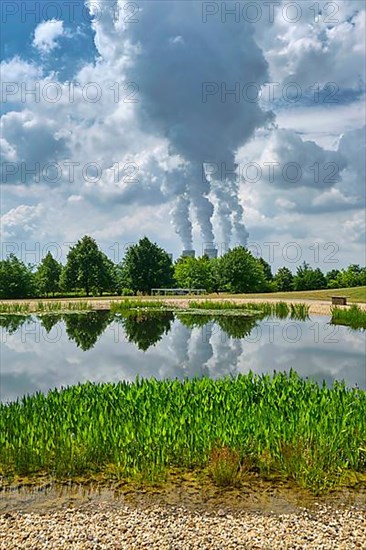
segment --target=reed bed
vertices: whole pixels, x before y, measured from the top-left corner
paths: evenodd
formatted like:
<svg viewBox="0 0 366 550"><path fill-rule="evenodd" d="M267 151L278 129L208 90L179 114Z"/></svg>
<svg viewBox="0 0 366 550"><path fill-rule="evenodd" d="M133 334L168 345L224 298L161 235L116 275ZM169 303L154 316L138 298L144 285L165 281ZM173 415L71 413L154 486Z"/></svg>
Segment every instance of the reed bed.
<svg viewBox="0 0 366 550"><path fill-rule="evenodd" d="M11 303L7 304L5 303L1 303L0 306L0 314L21 314L28 313L30 309L28 303Z"/></svg>
<svg viewBox="0 0 366 550"><path fill-rule="evenodd" d="M366 310L361 309L358 305L353 304L349 309L345 309L336 307L331 307L331 323L337 325L343 325L348 326L353 329L366 329Z"/></svg>
<svg viewBox="0 0 366 550"><path fill-rule="evenodd" d="M69 311L75 312L86 311L92 311L92 306L89 302L85 301L72 301L68 302L54 301L39 301L37 304L36 313L49 313Z"/></svg>
<svg viewBox="0 0 366 550"><path fill-rule="evenodd" d="M68 302L67 307L68 310L77 312L84 311L91 311L93 310L92 306L89 302L83 301L78 301L76 302Z"/></svg>
<svg viewBox="0 0 366 550"><path fill-rule="evenodd" d="M125 382L98 384L89 383L23 397L15 402L0 405L0 473L5 476L45 473L61 478L98 472L115 477L124 478L137 475L150 476L174 467L189 469L203 468L225 474L225 464L212 466L213 457L229 457L232 470L232 458L238 456L238 468L245 463L245 471L254 471L263 477L279 476L284 479L291 479L317 493L343 483L352 475L366 474L366 392L359 389L349 389L337 382L331 388L299 377L293 371L272 375L241 375L235 378L178 380L137 379L134 383Z"/></svg>
<svg viewBox="0 0 366 550"><path fill-rule="evenodd" d="M36 312L39 313L57 312L62 310L62 303L58 301L47 302L39 301L36 308Z"/></svg>

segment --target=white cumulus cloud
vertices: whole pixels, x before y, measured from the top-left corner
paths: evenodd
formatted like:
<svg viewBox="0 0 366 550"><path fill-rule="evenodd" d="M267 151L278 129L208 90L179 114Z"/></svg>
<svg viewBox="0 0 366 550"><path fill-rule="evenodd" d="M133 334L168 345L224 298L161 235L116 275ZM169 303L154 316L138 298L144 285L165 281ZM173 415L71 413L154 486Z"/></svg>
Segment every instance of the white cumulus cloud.
<svg viewBox="0 0 366 550"><path fill-rule="evenodd" d="M60 37L65 35L65 31L62 20L51 19L43 22L39 24L36 28L34 32L33 46L39 50L42 54L48 54L58 46L58 42L57 41Z"/></svg>

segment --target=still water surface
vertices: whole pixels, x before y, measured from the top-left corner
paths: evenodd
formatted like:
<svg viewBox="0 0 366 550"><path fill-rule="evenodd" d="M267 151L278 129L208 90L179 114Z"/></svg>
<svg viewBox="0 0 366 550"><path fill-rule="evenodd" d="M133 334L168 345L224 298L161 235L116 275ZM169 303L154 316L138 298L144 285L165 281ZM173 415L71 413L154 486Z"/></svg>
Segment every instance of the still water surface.
<svg viewBox="0 0 366 550"><path fill-rule="evenodd" d="M215 321L206 316L178 315L171 313L110 316L109 312L93 312L80 314L56 315L1 318L1 401L10 401L27 394L75 384L89 380L96 382L127 380L132 382L136 377L177 378L209 376L214 378L248 372L265 373L294 369L302 376L331 384L336 380L344 380L351 387L358 386L366 390L365 338L362 331L352 331L346 327L328 325L329 318L317 316L305 321L271 318L259 321L240 317L225 316Z"/></svg>

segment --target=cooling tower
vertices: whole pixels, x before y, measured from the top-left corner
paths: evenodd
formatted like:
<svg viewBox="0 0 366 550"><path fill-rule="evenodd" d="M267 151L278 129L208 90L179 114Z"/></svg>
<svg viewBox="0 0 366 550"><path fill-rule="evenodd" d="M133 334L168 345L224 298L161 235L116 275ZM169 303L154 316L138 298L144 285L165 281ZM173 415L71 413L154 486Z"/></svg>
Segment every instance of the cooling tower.
<svg viewBox="0 0 366 550"><path fill-rule="evenodd" d="M195 256L195 250L183 250L182 255L182 257L189 257L194 258Z"/></svg>
<svg viewBox="0 0 366 550"><path fill-rule="evenodd" d="M218 256L218 250L215 248L208 248L204 249L204 255L208 256L208 258L212 259L216 259Z"/></svg>

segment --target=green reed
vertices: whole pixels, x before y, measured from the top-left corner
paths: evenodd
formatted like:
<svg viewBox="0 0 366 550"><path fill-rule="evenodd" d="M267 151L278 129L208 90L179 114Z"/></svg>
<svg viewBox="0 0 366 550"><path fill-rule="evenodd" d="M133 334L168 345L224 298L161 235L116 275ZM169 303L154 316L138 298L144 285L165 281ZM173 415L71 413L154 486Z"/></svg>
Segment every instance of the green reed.
<svg viewBox="0 0 366 550"><path fill-rule="evenodd" d="M349 309L345 309L336 307L331 307L331 323L337 325L344 325L348 326L353 329L366 329L366 310L362 309L357 305L353 304Z"/></svg>
<svg viewBox="0 0 366 550"><path fill-rule="evenodd" d="M54 301L39 301L37 304L36 313L49 313L70 311L74 312L87 311L92 311L92 307L90 303L86 301L72 301L68 302Z"/></svg>
<svg viewBox="0 0 366 550"><path fill-rule="evenodd" d="M46 312L44 313L61 311L62 309L62 303L59 301L51 301L47 302L39 301L37 304L36 312L41 313Z"/></svg>
<svg viewBox="0 0 366 550"><path fill-rule="evenodd" d="M28 313L30 309L28 303L1 303L0 306L0 314L19 314Z"/></svg>
<svg viewBox="0 0 366 550"><path fill-rule="evenodd" d="M273 475L292 480L317 492L342 484L349 474L366 473L366 392L359 389L347 389L343 383L336 383L330 388L299 377L293 371L273 375L240 375L236 378L179 380L138 379L133 383L124 382L99 384L89 383L24 397L11 404L0 404L0 475L48 473L60 477L99 472L121 477L162 472L169 468L208 468L214 449L229 449L238 454L241 461L264 477Z"/></svg>
<svg viewBox="0 0 366 550"><path fill-rule="evenodd" d="M67 307L68 310L77 312L82 311L90 311L93 309L90 303L86 301L78 301L74 302L68 302Z"/></svg>

